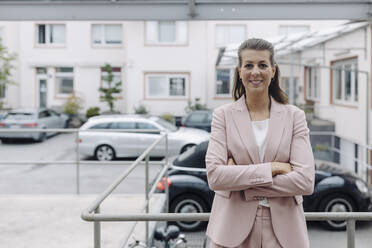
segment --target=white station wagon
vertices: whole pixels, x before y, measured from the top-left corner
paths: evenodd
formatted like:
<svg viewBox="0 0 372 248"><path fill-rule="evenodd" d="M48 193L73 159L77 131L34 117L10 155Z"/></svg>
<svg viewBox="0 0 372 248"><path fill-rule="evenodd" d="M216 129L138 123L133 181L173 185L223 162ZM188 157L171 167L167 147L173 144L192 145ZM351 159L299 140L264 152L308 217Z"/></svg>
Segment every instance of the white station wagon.
<svg viewBox="0 0 372 248"><path fill-rule="evenodd" d="M170 157L181 153L185 151L189 148L202 142L209 139L209 133L202 130L182 127L178 129L177 127L158 117L149 117L137 115L109 115L105 116L99 116L90 118L80 129L80 154L88 156L93 156L99 160L112 160L119 157L139 157L154 141L160 137L160 133L138 132L114 132L115 129L147 130L145 129L157 130L168 133L168 153ZM165 138L151 151L150 156L155 157L161 157L165 156ZM96 129L104 129L113 130L113 132L107 131L93 131Z"/></svg>

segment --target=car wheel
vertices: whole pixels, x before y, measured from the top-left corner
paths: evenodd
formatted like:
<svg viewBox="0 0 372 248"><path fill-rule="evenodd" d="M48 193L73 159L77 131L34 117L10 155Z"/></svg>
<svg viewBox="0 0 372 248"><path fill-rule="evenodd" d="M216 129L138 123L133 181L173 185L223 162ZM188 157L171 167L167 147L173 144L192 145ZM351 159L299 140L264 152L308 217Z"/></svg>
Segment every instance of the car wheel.
<svg viewBox="0 0 372 248"><path fill-rule="evenodd" d="M107 145L102 145L98 147L97 148L95 152L95 156L97 160L102 161L110 161L114 159L115 157L115 152L113 148L111 146Z"/></svg>
<svg viewBox="0 0 372 248"><path fill-rule="evenodd" d="M195 146L195 144L188 144L183 147L182 148L180 154Z"/></svg>
<svg viewBox="0 0 372 248"><path fill-rule="evenodd" d="M319 209L317 209L321 212L352 212L356 210L356 208L354 202L349 196L342 194L334 194L330 196L329 196L322 200L320 204L319 205ZM326 228L330 230L332 230L341 231L346 230L346 225L347 225L346 221L342 221L328 220L320 223Z"/></svg>
<svg viewBox="0 0 372 248"><path fill-rule="evenodd" d="M198 196L191 194L186 194L178 197L173 200L170 205L170 212L175 213L203 213L208 212L208 210L207 206L203 200L203 199ZM182 231L190 232L193 231L198 231L204 227L205 227L206 223L207 222L199 221L192 221L188 222L184 221L179 221L175 222L171 222L171 224L175 224L175 225L179 226Z"/></svg>

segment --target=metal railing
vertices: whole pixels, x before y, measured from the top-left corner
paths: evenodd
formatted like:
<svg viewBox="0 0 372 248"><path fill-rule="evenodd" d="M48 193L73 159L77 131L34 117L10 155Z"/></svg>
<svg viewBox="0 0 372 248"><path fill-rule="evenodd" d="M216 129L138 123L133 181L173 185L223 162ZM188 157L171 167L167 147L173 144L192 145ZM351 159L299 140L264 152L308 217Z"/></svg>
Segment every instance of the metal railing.
<svg viewBox="0 0 372 248"><path fill-rule="evenodd" d="M5 132L48 132L71 133L76 133L76 161L7 161L9 162L0 161L0 164L27 164L38 163L47 164L51 163L68 164L72 164L76 163L76 176L77 194L79 194L79 165L95 163L102 164L127 164L131 163L130 167L122 174L102 193L91 203L89 207L82 212L81 218L86 221L94 222L94 248L101 248L101 227L100 222L125 221L146 221L146 242L149 247L149 230L148 221L208 221L210 213L188 214L182 214L168 213L168 191L169 191L167 182L164 184L166 197L165 206L165 213L155 214L149 214L149 203L150 197L154 194L158 182L162 180L163 176L167 177L167 172L169 167L168 160L168 138L167 133L162 133L157 130L128 130L124 129L110 130L94 130L94 132L144 132L159 133L160 137L152 144L134 161L102 162L103 161L94 162L80 161L79 152L79 132L91 131L93 130L67 129L23 129L1 130L0 128L0 133ZM117 215L100 213L100 206L102 203L138 165L146 163L145 178L145 195L146 199L144 204L140 207L141 212L145 210L146 213ZM345 213L329 213L307 212L305 215L307 221L343 220L347 220L347 240L348 248L355 248L355 225L356 221L372 221L372 213L357 213L353 212ZM163 165L162 169L155 180L151 189L149 189L149 154L165 137L165 160L161 162L150 162ZM332 132L315 132L310 135L336 135ZM206 169L196 169L190 168L190 170L202 171ZM365 163L369 170L371 167ZM336 152L341 152L331 147Z"/></svg>

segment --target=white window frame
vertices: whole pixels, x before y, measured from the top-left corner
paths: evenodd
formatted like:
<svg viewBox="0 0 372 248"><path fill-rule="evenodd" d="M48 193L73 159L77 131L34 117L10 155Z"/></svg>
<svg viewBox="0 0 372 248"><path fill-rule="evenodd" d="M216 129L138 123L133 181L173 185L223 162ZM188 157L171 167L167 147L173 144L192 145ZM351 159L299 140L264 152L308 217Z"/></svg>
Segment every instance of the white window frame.
<svg viewBox="0 0 372 248"><path fill-rule="evenodd" d="M244 41L246 39L247 35L247 26L243 24L216 24L215 29L215 47L218 48L225 47L230 44L235 43L240 43ZM232 41L230 35L231 37L231 32L230 28L232 28L233 27L240 27L244 29L244 31L243 40L237 41ZM228 29L229 35L228 41L225 42L220 44L218 42L218 34L219 28L223 28Z"/></svg>
<svg viewBox="0 0 372 248"><path fill-rule="evenodd" d="M358 105L358 100L355 100L355 83L357 80L358 84L358 99L360 94L359 89L360 91L358 76L354 70L358 70L358 62L357 58L351 58L349 59L332 61L332 67L337 68L339 68L338 67L342 69L341 78L341 99L337 99L336 96L337 92L337 87L336 76L337 70L332 70L332 102L336 104L355 106L356 108ZM352 70L350 75L351 79L350 99L346 100L345 97L346 84L345 79L345 66L349 66L347 65L351 65L351 70Z"/></svg>
<svg viewBox="0 0 372 248"><path fill-rule="evenodd" d="M55 70L55 90L56 94L54 94L58 97L68 97L72 95L72 94L75 90L75 80L74 76L75 68L72 66L63 66L54 68ZM72 93L61 93L59 92L60 88L59 87L57 78L71 78L73 81ZM74 70L71 72L57 72L57 68L71 68Z"/></svg>
<svg viewBox="0 0 372 248"><path fill-rule="evenodd" d="M113 96L117 98L119 98L123 95L120 94L123 92L123 88L122 83L123 83L122 78L122 68L118 66L114 66L111 68L119 68L120 70L120 72L116 71L113 71L112 73L115 79L115 76L120 78L120 82L121 82L120 86L121 92L119 93L114 93ZM104 77L108 76L108 73L105 71L103 71L104 67L102 67L100 68L101 74L100 86L102 87L107 86L104 83ZM101 93L100 91L101 96L103 95L102 91ZM112 82L115 84L115 81Z"/></svg>
<svg viewBox="0 0 372 248"><path fill-rule="evenodd" d="M37 47L65 47L67 38L67 27L65 23L36 23L35 26L35 43ZM48 38L50 34L50 26L54 26L52 25L63 25L64 27L64 42L62 43L51 43L48 39ZM45 25L45 43L39 43L39 26L41 25Z"/></svg>
<svg viewBox="0 0 372 248"><path fill-rule="evenodd" d="M159 25L161 21L146 21L145 24L145 45L179 45L184 46L188 44L189 29L187 21L176 21L168 20L175 23L175 41L173 42L163 42L159 40ZM184 28L184 30L181 29ZM181 39L184 38L184 40Z"/></svg>
<svg viewBox="0 0 372 248"><path fill-rule="evenodd" d="M218 67L217 69L216 67L215 86L215 96L218 97L227 97L231 98L232 96L233 81L234 79L235 68L223 67ZM218 74L218 70L229 70L230 72L229 77L230 75L230 82L229 89L229 93L217 93L217 86L218 82L217 78Z"/></svg>
<svg viewBox="0 0 372 248"><path fill-rule="evenodd" d="M177 73L166 73L146 72L145 75L145 99L167 99L184 100L189 98L190 80L190 74L185 72L184 74L183 72ZM151 77L164 77L167 83L167 92L159 96L151 96L149 90L150 89L149 84L149 78ZM185 80L185 95L180 96L176 96L170 95L169 89L170 87L170 78L172 78L173 77L177 77L184 78Z"/></svg>
<svg viewBox="0 0 372 248"><path fill-rule="evenodd" d="M306 66L305 68L306 82L306 98L310 100L314 100L316 101L320 100L320 92L321 94L320 85L320 69L317 65L314 65L310 66ZM311 85L311 90L310 88Z"/></svg>
<svg viewBox="0 0 372 248"><path fill-rule="evenodd" d="M119 23L95 23L91 24L91 45L94 47L122 47L123 45L123 25ZM105 30L107 26L119 26L120 28L120 43L115 44L107 43L107 40L105 36ZM100 35L100 39L101 43L99 44L94 43L94 26L100 26L100 30L101 34Z"/></svg>

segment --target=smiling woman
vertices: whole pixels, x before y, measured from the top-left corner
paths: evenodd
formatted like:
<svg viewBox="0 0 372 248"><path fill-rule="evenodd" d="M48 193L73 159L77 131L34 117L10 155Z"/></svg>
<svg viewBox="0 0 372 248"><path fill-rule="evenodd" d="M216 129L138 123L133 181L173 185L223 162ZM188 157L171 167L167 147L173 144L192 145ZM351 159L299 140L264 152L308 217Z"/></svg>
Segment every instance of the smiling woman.
<svg viewBox="0 0 372 248"><path fill-rule="evenodd" d="M206 165L209 188L215 192L211 213L207 230L207 234L211 240L210 247L238 247L242 248L253 247L270 248L268 247L303 248L309 247L309 243L302 204L303 200L302 195L312 194L314 187L314 160L309 139L309 132L303 111L294 106L288 105L288 98L279 86L279 69L274 60L274 49L272 44L262 39L249 39L241 44L238 50L239 63L235 70L234 87L233 94L235 102L224 105L214 110L209 144L206 156Z"/></svg>

